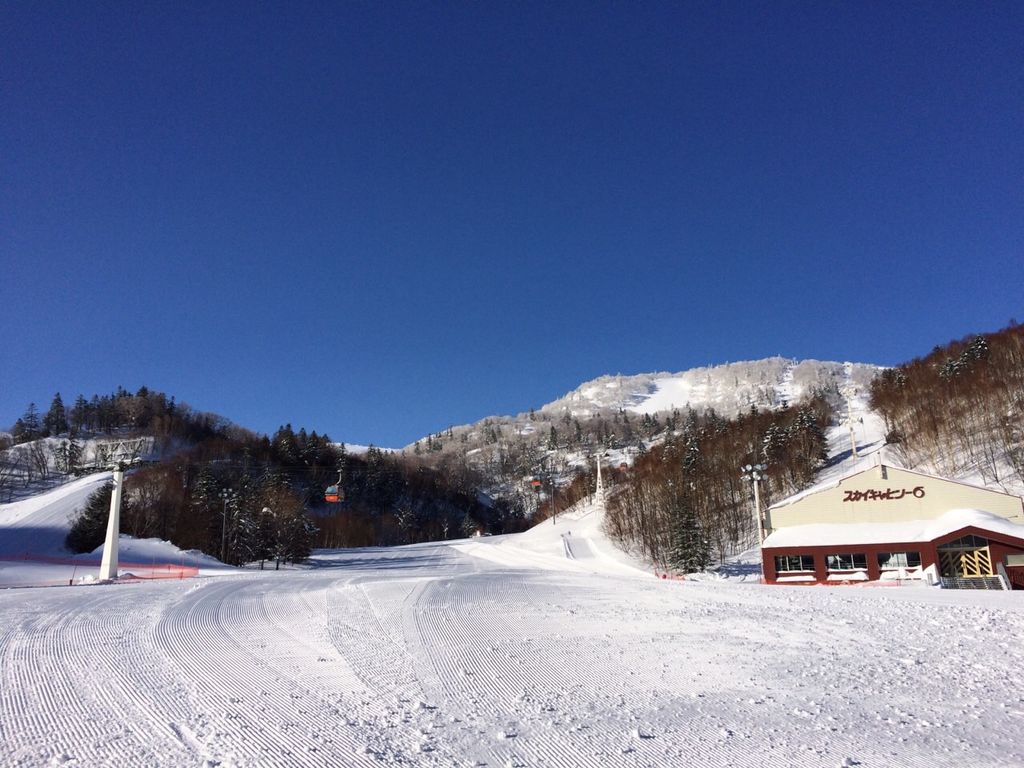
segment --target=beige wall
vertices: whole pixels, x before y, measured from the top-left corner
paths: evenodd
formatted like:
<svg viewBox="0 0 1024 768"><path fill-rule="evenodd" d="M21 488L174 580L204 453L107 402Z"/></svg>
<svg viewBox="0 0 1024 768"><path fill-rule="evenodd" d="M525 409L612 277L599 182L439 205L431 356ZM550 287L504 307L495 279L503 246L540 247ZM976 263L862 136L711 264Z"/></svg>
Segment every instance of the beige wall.
<svg viewBox="0 0 1024 768"><path fill-rule="evenodd" d="M768 513L768 530L797 525L823 523L857 523L890 522L937 518L949 510L961 508L983 510L1024 524L1024 501L1018 497L890 467L877 466L841 481L838 487L825 489L806 496L792 503L772 508ZM876 498L883 493L893 498ZM912 492L919 488L917 497Z"/></svg>

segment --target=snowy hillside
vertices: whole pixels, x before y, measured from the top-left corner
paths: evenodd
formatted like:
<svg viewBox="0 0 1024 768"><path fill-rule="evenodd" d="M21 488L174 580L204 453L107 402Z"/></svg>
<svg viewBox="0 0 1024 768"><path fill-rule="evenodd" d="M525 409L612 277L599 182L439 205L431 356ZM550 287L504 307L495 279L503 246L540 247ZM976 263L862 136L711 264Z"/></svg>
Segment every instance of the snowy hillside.
<svg viewBox="0 0 1024 768"><path fill-rule="evenodd" d="M76 512L82 509L88 496L111 479L113 473L105 472L84 477L61 486L52 491L10 504L0 504L0 556L15 557L25 554L56 556L68 554L64 547L64 541Z"/></svg>
<svg viewBox="0 0 1024 768"><path fill-rule="evenodd" d="M870 364L804 361L775 357L762 360L732 363L674 373L603 376L582 385L568 394L533 411L513 416L493 416L472 424L454 427L419 441L406 449L416 453L475 451L484 446L500 442L508 444L523 440L548 444L551 426L562 429L559 439L564 442L567 436L564 425L567 420L579 420L585 432L593 429L593 419L616 419L619 411L636 416L666 414L691 408L699 413L713 408L720 416L731 417L754 406L760 409L773 409L797 402L817 391L833 392L838 403L840 392L864 394L881 368Z"/></svg>
<svg viewBox="0 0 1024 768"><path fill-rule="evenodd" d="M66 437L45 437L14 445L0 450L0 500L10 502L18 498L35 495L65 483L70 475L101 471L110 467L113 461L150 461L159 458L155 438L143 435L126 438L103 436L81 437L71 440Z"/></svg>
<svg viewBox="0 0 1024 768"><path fill-rule="evenodd" d="M14 586L45 586L93 580L98 574L103 546L91 553L74 556L65 549L64 542L73 520L85 506L89 496L111 479L113 473L103 472L78 479L36 496L8 504L0 504L0 588ZM181 571L208 573L235 572L218 561L199 552L183 551L168 542L155 539L135 539L122 534L119 550L123 574L131 570L136 576L149 578L181 575ZM155 573L159 565L178 568L174 573Z"/></svg>
<svg viewBox="0 0 1024 768"><path fill-rule="evenodd" d="M829 362L811 360L799 361L775 357L762 360L731 363L693 369L678 373L654 373L626 376L604 376L586 383L563 397L544 406L540 411L561 414L567 411L572 416L586 416L598 410L626 410L639 414L652 414L690 407L697 411L712 408L727 417L749 407L770 408L797 401L817 389L850 386L865 389L881 368L872 365Z"/></svg>
<svg viewBox="0 0 1024 768"><path fill-rule="evenodd" d="M16 766L354 766L719 766L931 766L950 768L1024 765L1018 727L1024 714L1024 649L1009 640L1024 633L1024 608L1017 593L937 590L922 586L884 589L771 587L743 581L757 574L743 561L699 579L663 580L611 544L603 531L601 507L593 496L524 533L404 547L318 551L307 570L241 573L194 561L198 578L70 588L0 590L0 765ZM69 515L107 475L81 479L35 498L0 506L0 580L9 585L57 565L16 558L36 551L57 555ZM823 483L877 457L883 426L858 394L850 416L859 456L852 455L850 428L837 425L829 434L830 466L821 474ZM122 560L195 559L160 542L121 539Z"/></svg>
<svg viewBox="0 0 1024 768"><path fill-rule="evenodd" d="M552 475L557 486L564 487L591 462L595 446L603 446L613 467L633 464L635 456L663 440L679 424L672 412L690 408L699 413L712 409L723 417L733 417L755 406L760 410L774 410L824 391L833 408L844 408L845 397L865 398L870 384L882 368L866 364L792 360L776 357L758 361L740 362L671 374L655 373L630 376L605 376L582 385L567 395L530 412L511 416L493 416L473 424L455 427L427 437L404 449L437 466L464 463L483 478L484 490L494 498L509 499L530 511L533 494L521 484L535 475Z"/></svg>

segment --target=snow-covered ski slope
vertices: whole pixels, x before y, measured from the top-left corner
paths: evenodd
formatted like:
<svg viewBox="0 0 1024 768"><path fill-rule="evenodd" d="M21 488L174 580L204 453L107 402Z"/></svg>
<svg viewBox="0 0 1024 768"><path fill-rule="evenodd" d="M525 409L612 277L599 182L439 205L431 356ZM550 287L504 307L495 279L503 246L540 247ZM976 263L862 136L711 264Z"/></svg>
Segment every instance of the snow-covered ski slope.
<svg viewBox="0 0 1024 768"><path fill-rule="evenodd" d="M581 502L566 513L550 519L521 534L477 538L451 544L457 549L494 563L515 567L529 566L540 569L592 573L631 578L653 578L653 572L617 548L609 541L602 528L603 514L592 498Z"/></svg>
<svg viewBox="0 0 1024 768"><path fill-rule="evenodd" d="M947 592L926 589L804 588L664 580L603 566L601 556L568 558L549 545L562 541L562 526L577 526L579 542L592 542L579 520L562 520L518 546L494 537L459 543L318 553L310 570L104 586L0 591L0 765L23 766L455 766L1024 766L1020 727L1024 720L1024 609L1018 594ZM474 557L472 548L497 550L495 557Z"/></svg>
<svg viewBox="0 0 1024 768"><path fill-rule="evenodd" d="M38 555L64 555L64 541L76 512L84 507L85 499L113 477L111 472L104 472L87 476L61 486L49 492L17 502L0 505L0 556L9 556L27 553Z"/></svg>
<svg viewBox="0 0 1024 768"><path fill-rule="evenodd" d="M600 511L586 504L520 535L391 548L318 552L307 570L234 572L214 578L61 588L0 590L0 766L682 766L972 766L1024 766L1024 644L1024 606L1019 593L942 591L923 587L788 587L741 583L728 577L663 582L611 546L601 529ZM37 540L48 553L59 545L59 523L106 478L97 476L18 504L0 506L0 554L31 545L30 529L53 531ZM824 483L878 458L882 427L859 400L853 406L859 457L849 455L849 429L837 427L829 434L833 463L821 476ZM122 552L140 546L158 558L169 545L122 539ZM14 574L31 565L6 562Z"/></svg>
<svg viewBox="0 0 1024 768"><path fill-rule="evenodd" d="M45 493L9 504L0 504L0 588L16 586L48 586L97 579L103 550L102 546L92 553L74 556L65 549L64 542L73 520L85 506L90 495L112 478L112 472L103 472L77 479ZM138 539L122 536L119 549L122 572L130 571L140 577L171 577L184 568L206 574L235 571L212 558L196 551L184 552L168 542L155 539ZM179 571L155 571L154 566L177 566Z"/></svg>

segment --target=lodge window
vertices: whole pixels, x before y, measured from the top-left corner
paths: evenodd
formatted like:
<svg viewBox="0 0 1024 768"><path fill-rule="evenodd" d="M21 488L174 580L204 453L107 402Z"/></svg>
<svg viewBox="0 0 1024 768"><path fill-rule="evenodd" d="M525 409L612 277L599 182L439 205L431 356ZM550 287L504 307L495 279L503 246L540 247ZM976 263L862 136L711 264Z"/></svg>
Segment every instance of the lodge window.
<svg viewBox="0 0 1024 768"><path fill-rule="evenodd" d="M954 541L941 545L940 549L970 549L986 547L989 545L987 540L974 535L968 535Z"/></svg>
<svg viewBox="0 0 1024 768"><path fill-rule="evenodd" d="M776 572L814 571L814 557L811 555L777 555L775 558L775 566Z"/></svg>
<svg viewBox="0 0 1024 768"><path fill-rule="evenodd" d="M842 554L831 554L826 556L827 566L830 571L841 571L861 569L866 569L867 558L865 554L861 553L846 553Z"/></svg>
<svg viewBox="0 0 1024 768"><path fill-rule="evenodd" d="M919 552L883 552L877 554L879 568L882 570L894 570L900 568L915 568L921 566L921 558Z"/></svg>

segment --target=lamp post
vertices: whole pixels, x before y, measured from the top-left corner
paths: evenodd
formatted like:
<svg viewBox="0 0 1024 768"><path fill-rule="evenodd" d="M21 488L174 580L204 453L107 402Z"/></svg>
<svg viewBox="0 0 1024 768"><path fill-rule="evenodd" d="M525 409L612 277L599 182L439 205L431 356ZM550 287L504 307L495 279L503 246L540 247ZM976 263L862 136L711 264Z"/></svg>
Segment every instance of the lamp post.
<svg viewBox="0 0 1024 768"><path fill-rule="evenodd" d="M227 503L235 498L234 492L228 489L223 489L220 494L223 502L222 519L221 561L225 563L226 553L226 529Z"/></svg>
<svg viewBox="0 0 1024 768"><path fill-rule="evenodd" d="M557 506L555 502L555 457L554 453L550 453L546 458L547 468L546 473L542 473L542 480L546 478L548 487L548 499L549 508L553 525L557 524Z"/></svg>
<svg viewBox="0 0 1024 768"><path fill-rule="evenodd" d="M557 524L557 506L555 502L554 462L553 455L549 457L548 477L549 503L552 514L552 521L553 525Z"/></svg>
<svg viewBox="0 0 1024 768"><path fill-rule="evenodd" d="M752 465L748 464L741 467L741 477L751 482L753 486L754 498L754 517L758 527L760 544L763 545L765 537L764 521L761 512L759 489L759 485L767 465L761 464Z"/></svg>

